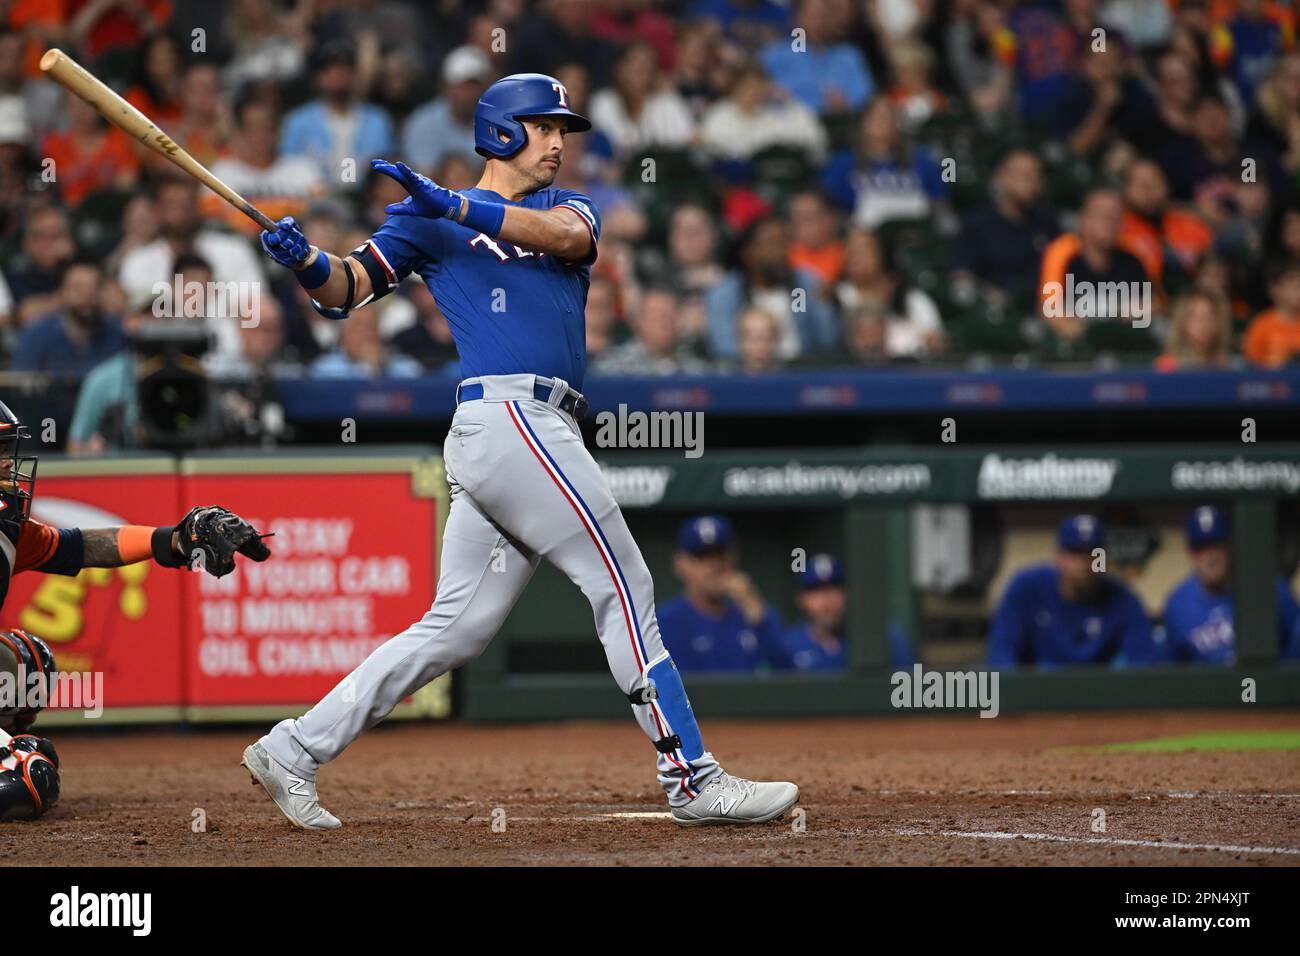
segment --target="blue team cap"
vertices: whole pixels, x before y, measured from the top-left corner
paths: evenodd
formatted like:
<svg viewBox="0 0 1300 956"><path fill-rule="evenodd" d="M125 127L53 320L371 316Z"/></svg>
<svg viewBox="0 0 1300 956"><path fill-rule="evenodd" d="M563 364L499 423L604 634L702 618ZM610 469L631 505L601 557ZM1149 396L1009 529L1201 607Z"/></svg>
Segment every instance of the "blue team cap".
<svg viewBox="0 0 1300 956"><path fill-rule="evenodd" d="M730 520L720 515L703 515L688 520L681 526L678 536L678 548L693 554L700 554L725 550L731 546L734 540L734 530Z"/></svg>
<svg viewBox="0 0 1300 956"><path fill-rule="evenodd" d="M1221 507L1205 505L1195 508L1189 513L1186 524L1186 534L1189 547L1196 548L1226 542L1230 536L1230 527L1227 513Z"/></svg>
<svg viewBox="0 0 1300 956"><path fill-rule="evenodd" d="M842 564L836 557L827 553L818 553L810 557L805 568L798 575L798 584L804 590L822 587L844 585L844 572Z"/></svg>
<svg viewBox="0 0 1300 956"><path fill-rule="evenodd" d="M1090 514L1077 514L1066 518L1061 524L1058 531L1058 545L1063 550L1073 552L1091 552L1094 548L1103 547L1105 528L1100 519Z"/></svg>

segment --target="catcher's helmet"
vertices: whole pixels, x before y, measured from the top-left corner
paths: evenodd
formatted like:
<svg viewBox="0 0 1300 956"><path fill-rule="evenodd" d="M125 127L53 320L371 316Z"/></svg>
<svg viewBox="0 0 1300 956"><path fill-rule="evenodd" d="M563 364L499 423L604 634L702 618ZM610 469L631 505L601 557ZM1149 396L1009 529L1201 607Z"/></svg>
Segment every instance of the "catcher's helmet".
<svg viewBox="0 0 1300 956"><path fill-rule="evenodd" d="M518 117L551 115L567 117L569 132L583 132L591 129L591 121L569 110L567 89L554 77L536 73L507 75L487 88L479 100L475 113L475 150L484 157L507 159L520 151L526 143L526 132ZM508 135L506 142L500 139L499 134Z"/></svg>
<svg viewBox="0 0 1300 956"><path fill-rule="evenodd" d="M21 440L32 436L5 403L0 402L0 520L23 522L30 516L35 480L37 460L35 456L20 456Z"/></svg>

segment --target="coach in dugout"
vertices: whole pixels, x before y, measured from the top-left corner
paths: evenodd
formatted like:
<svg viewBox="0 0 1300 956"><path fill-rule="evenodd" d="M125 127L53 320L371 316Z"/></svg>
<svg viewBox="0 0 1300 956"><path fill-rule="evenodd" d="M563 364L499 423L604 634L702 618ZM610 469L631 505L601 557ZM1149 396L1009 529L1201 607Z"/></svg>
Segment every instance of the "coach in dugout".
<svg viewBox="0 0 1300 956"><path fill-rule="evenodd" d="M1154 642L1152 628L1140 600L1123 582L1094 568L1104 546L1105 530L1100 519L1088 513L1067 517L1058 528L1058 545L1054 561L1020 570L1009 584L991 623L988 664L995 669L1034 664L1046 668L1075 664L1126 663L1148 663L1161 658Z"/></svg>
<svg viewBox="0 0 1300 956"><path fill-rule="evenodd" d="M805 567L795 575L797 588L796 601L804 618L783 635L785 651L794 669L805 671L831 671L843 669L846 665L845 636L847 596L843 563L832 554L818 553L810 556ZM891 620L888 629L889 663L892 670L909 670L917 660L898 623Z"/></svg>
<svg viewBox="0 0 1300 956"><path fill-rule="evenodd" d="M1187 550L1194 571L1167 597L1163 618L1166 635L1164 646L1167 658L1180 661L1229 664L1235 660L1234 604L1230 547L1231 535L1227 514L1221 507L1205 505L1193 509L1187 518L1186 531ZM1300 606L1280 575L1276 581L1279 651L1282 659L1300 659Z"/></svg>
<svg viewBox="0 0 1300 956"><path fill-rule="evenodd" d="M658 608L657 617L663 642L682 672L721 671L752 671L763 665L785 669L791 665L782 645L782 623L778 612L764 601L750 577L736 566L735 532L730 521L721 515L704 515L690 519L681 526L673 562L674 572L684 586L684 594Z"/></svg>

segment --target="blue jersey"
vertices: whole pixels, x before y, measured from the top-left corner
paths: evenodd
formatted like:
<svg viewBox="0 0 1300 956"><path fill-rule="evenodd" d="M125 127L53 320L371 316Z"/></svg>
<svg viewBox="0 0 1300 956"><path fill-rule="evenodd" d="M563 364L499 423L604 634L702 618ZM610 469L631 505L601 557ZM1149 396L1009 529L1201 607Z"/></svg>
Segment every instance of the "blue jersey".
<svg viewBox="0 0 1300 956"><path fill-rule="evenodd" d="M764 664L777 668L790 667L781 643L781 620L775 610L768 606L762 621L756 626L750 625L740 608L729 600L722 614L716 618L698 609L683 595L665 604L656 611L663 643L681 671L752 671Z"/></svg>
<svg viewBox="0 0 1300 956"><path fill-rule="evenodd" d="M839 635L839 645L833 650L829 650L813 637L811 621L803 621L784 633L782 641L786 653L795 669L819 671L841 670L846 665L843 638ZM901 629L895 624L891 623L888 629L889 663L892 670L908 670L915 664L915 656Z"/></svg>
<svg viewBox="0 0 1300 956"><path fill-rule="evenodd" d="M1235 662L1234 599L1231 594L1213 594L1205 590L1197 576L1193 573L1169 595L1164 611L1167 656L1175 660L1220 663ZM1279 620L1279 651L1283 658L1300 657L1300 608L1283 579L1279 577L1276 588L1277 611Z"/></svg>
<svg viewBox="0 0 1300 956"><path fill-rule="evenodd" d="M370 240L393 286L412 272L420 274L447 320L460 357L462 378L523 373L562 379L576 389L581 389L585 371L585 303L602 222L597 208L585 195L569 189L544 189L513 202L491 191L475 188L463 192L471 199L540 210L562 207L572 211L592 232L592 249L582 261L568 261L486 236L451 220L409 216L390 216Z"/></svg>
<svg viewBox="0 0 1300 956"><path fill-rule="evenodd" d="M1103 575L1097 597L1086 604L1067 601L1059 594L1059 573L1052 565L1043 565L1022 570L1013 577L992 620L988 658L991 667L1008 667L1023 663L1044 666L1113 662L1146 663L1161 659L1154 641L1151 624L1139 599L1121 582Z"/></svg>

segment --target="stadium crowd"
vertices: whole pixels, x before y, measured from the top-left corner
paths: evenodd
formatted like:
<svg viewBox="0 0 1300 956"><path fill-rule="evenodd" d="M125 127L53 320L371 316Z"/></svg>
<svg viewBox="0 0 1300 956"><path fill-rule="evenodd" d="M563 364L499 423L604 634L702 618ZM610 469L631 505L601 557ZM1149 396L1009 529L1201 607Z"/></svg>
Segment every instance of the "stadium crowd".
<svg viewBox="0 0 1300 956"><path fill-rule="evenodd" d="M84 384L73 439L93 448L104 416L132 403L130 342L157 319L160 281L177 289L164 316L197 315L214 339L203 361L213 376L416 376L456 361L446 321L419 280L342 324L325 320L259 251L255 226L41 76L40 52L58 44L111 84L199 160L273 218L294 214L317 245L340 253L364 242L402 191L368 166L370 157L401 159L453 189L473 186L483 163L473 150L473 108L484 87L507 72L540 71L558 76L594 132L569 138L558 184L587 192L603 211L604 229L587 305L588 370L593 374L761 373L785 367L923 362L1142 362L1164 370L1249 364L1278 367L1300 355L1300 64L1292 5L1254 0L798 0L600 0L443 0L425 5L403 0L233 0L11 0L0 4L0 368ZM235 300L189 299L189 283L257 283L257 322ZM1086 306L1074 291L1113 283L1134 293Z"/></svg>

